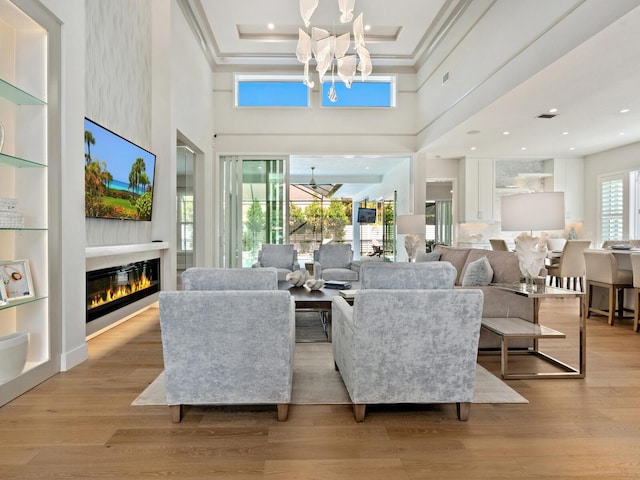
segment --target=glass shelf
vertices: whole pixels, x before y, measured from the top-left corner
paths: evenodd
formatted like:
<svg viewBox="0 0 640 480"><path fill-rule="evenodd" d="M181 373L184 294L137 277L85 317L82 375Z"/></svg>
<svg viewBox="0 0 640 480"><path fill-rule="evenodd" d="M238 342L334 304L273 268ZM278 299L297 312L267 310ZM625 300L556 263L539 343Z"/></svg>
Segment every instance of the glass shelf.
<svg viewBox="0 0 640 480"><path fill-rule="evenodd" d="M41 227L23 227L19 228L15 227L0 227L0 231L47 231L48 229L49 228Z"/></svg>
<svg viewBox="0 0 640 480"><path fill-rule="evenodd" d="M46 296L32 297L13 301L2 303L0 303L0 310L17 307L18 306L36 302L43 300L47 298Z"/></svg>
<svg viewBox="0 0 640 480"><path fill-rule="evenodd" d="M18 168L45 168L47 165L40 163L1 153L0 154L0 164L2 164Z"/></svg>
<svg viewBox="0 0 640 480"><path fill-rule="evenodd" d="M45 105L45 102L1 79L0 80L0 97L1 97L17 105Z"/></svg>

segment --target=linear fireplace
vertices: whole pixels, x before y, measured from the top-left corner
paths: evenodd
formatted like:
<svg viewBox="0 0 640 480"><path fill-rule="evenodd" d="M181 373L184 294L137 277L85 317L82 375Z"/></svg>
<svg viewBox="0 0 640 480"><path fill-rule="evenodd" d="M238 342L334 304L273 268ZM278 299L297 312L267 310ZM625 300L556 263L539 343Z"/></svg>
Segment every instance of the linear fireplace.
<svg viewBox="0 0 640 480"><path fill-rule="evenodd" d="M160 291L160 258L135 262L124 265L90 271L86 273L86 290L87 294L86 309L86 319L87 323L139 300Z"/></svg>

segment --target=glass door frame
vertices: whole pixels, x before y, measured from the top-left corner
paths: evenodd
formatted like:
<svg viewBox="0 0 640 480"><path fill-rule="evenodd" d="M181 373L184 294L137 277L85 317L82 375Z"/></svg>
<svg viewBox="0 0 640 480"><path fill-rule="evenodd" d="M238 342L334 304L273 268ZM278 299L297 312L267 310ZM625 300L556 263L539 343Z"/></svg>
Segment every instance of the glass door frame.
<svg viewBox="0 0 640 480"><path fill-rule="evenodd" d="M278 184L272 182L266 183L265 193L271 188L281 186L282 195L275 200L264 199L265 204L276 201L281 206L273 210L270 205L265 205L265 238L260 244L275 240L275 243L285 243L288 238L288 234L289 198L288 188L289 180L289 156L272 155L220 155L220 180L221 204L220 233L221 243L219 253L219 264L225 267L234 268L248 267L246 256L243 252L244 239L244 212L247 207L247 201L243 192L245 185L245 162L278 162L279 166L275 172L269 171L267 175L275 174L282 175L282 181ZM274 237L274 229L269 227L275 223L282 228L282 235L278 238ZM280 212L281 217L279 221L268 216L274 212Z"/></svg>

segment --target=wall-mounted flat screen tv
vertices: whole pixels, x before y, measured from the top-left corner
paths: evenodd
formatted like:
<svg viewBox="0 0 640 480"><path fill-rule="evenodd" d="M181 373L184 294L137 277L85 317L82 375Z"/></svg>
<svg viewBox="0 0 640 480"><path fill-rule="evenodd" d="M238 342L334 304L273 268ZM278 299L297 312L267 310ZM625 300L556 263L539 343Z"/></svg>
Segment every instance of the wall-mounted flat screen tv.
<svg viewBox="0 0 640 480"><path fill-rule="evenodd" d="M154 179L156 156L150 152L91 120L86 118L84 122L85 178L85 217L150 221L152 212Z"/></svg>
<svg viewBox="0 0 640 480"><path fill-rule="evenodd" d="M357 219L358 223L364 224L375 223L376 219L376 208L358 208L358 214Z"/></svg>

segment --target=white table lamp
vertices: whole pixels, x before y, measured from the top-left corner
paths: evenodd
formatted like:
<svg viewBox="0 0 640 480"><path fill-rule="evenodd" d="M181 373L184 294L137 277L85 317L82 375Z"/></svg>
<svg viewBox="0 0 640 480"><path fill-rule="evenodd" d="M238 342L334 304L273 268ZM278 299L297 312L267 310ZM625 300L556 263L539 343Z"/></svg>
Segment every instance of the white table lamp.
<svg viewBox="0 0 640 480"><path fill-rule="evenodd" d="M533 231L556 230L565 230L564 192L538 192L522 194L510 195L501 197L501 229L507 231L516 231L521 230L530 231L521 233L515 240L520 270L526 279L531 281L531 287L534 287L533 279L538 276L543 267L547 253L546 233L541 233L540 237L533 237Z"/></svg>

